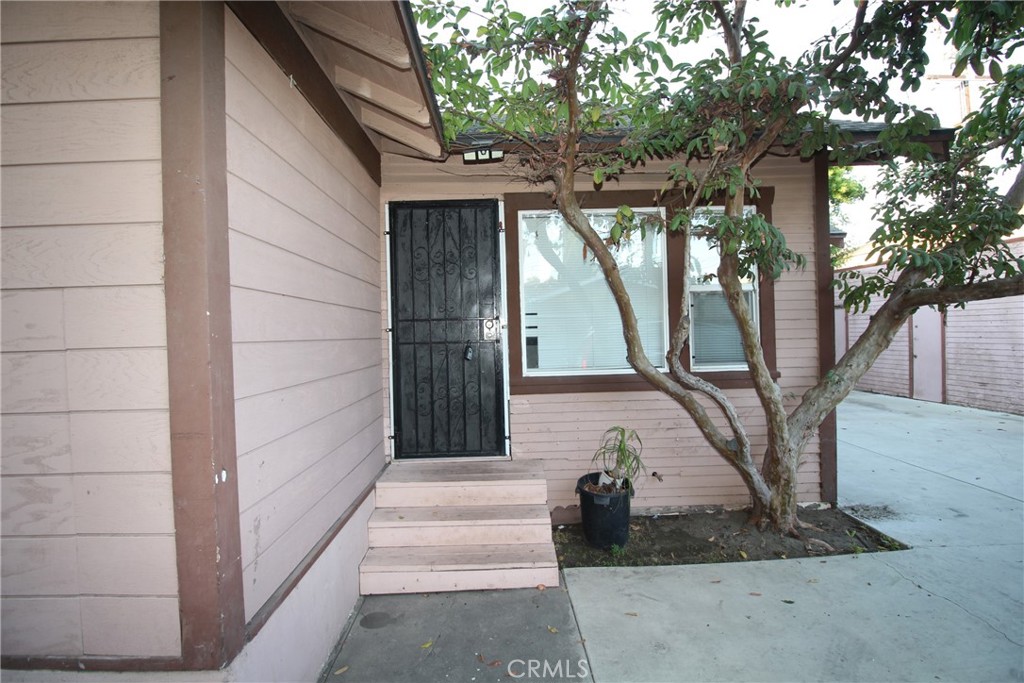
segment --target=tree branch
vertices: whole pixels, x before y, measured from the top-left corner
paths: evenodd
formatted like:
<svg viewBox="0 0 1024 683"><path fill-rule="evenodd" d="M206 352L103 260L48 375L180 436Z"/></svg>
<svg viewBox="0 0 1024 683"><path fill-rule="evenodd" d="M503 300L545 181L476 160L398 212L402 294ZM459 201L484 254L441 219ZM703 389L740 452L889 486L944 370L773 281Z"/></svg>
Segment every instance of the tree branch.
<svg viewBox="0 0 1024 683"><path fill-rule="evenodd" d="M850 32L850 43L844 50L837 54L832 59L822 72L822 74L826 79L831 77L850 58L867 36L867 30L865 30L865 24L866 12L868 4L867 0L860 0L857 9L854 20L854 25Z"/></svg>
<svg viewBox="0 0 1024 683"><path fill-rule="evenodd" d="M745 11L747 6L747 0L735 0L735 5L733 23L734 30L737 36L737 41L741 34L741 30L744 20Z"/></svg>
<svg viewBox="0 0 1024 683"><path fill-rule="evenodd" d="M754 163L764 155L775 142L787 125L791 122L792 118L810 99L810 91L807 96L793 102L789 108L784 113L779 115L762 130L755 143L749 145L743 156L743 163L748 166ZM836 55L822 73L828 79L847 61L866 38L865 19L867 7L867 0L860 0L850 35L850 43L843 51Z"/></svg>
<svg viewBox="0 0 1024 683"><path fill-rule="evenodd" d="M1004 202L1010 207L1019 212L1024 206L1024 165L1020 165L1017 175L1013 183L1004 196Z"/></svg>
<svg viewBox="0 0 1024 683"><path fill-rule="evenodd" d="M742 55L740 45L737 36L737 30L730 19L726 10L721 0L712 0L711 4L718 20L721 26L729 55L730 62L734 64L740 62Z"/></svg>
<svg viewBox="0 0 1024 683"><path fill-rule="evenodd" d="M558 168L553 171L552 178L556 186L555 199L560 212L570 226L581 238L600 266L608 287L619 310L629 365L646 381L685 409L709 444L733 466L753 493L763 503L770 499L771 493L754 466L747 438L735 410L721 391L710 385L711 393L707 394L723 410L735 435L735 441L727 439L694 395L679 381L674 382L654 367L643 349L637 319L616 261L605 242L593 228L580 207L575 192L575 161L579 136L578 125L579 105L576 75L583 45L593 22L588 15L588 24L583 27L577 37L578 43L567 53L568 61L561 77L569 112L567 126ZM703 381L695 377L695 386Z"/></svg>
<svg viewBox="0 0 1024 683"><path fill-rule="evenodd" d="M957 173L973 161L983 156L991 151L1010 144L1015 137L1014 133L1024 125L1024 115L1017 117L1008 127L1008 131L983 145L978 146L963 152L963 156L958 162L955 168ZM1024 165L1020 168L1024 169Z"/></svg>
<svg viewBox="0 0 1024 683"><path fill-rule="evenodd" d="M896 281L892 294L871 318L867 328L830 371L803 395L800 403L787 419L791 444L799 453L812 437L823 420L855 387L858 382L882 353L890 344L894 336L909 317L912 309L903 305L904 296L926 278L920 270L909 269L902 272Z"/></svg>
<svg viewBox="0 0 1024 683"><path fill-rule="evenodd" d="M683 239L683 283L680 301L680 318L672 334L666 359L672 377L686 389L700 392L714 402L725 417L736 440L736 456L738 461L751 470L755 469L751 454L751 448L749 438L734 406L721 389L685 370L680 359L685 345L689 338L691 319L689 313L689 255L691 227L688 223L683 229L679 239Z"/></svg>
<svg viewBox="0 0 1024 683"><path fill-rule="evenodd" d="M728 254L722 250L718 276L730 310L737 324L745 357L755 390L766 416L770 443L786 443L788 427L780 388L772 378L766 363L757 328L743 292L738 272L739 260L736 254ZM738 193L727 200L726 215L736 219L743 216L743 195Z"/></svg>
<svg viewBox="0 0 1024 683"><path fill-rule="evenodd" d="M1019 275L1009 278L982 281L958 286L920 288L911 290L903 297L901 302L903 307L910 309L926 306L943 305L971 302L1024 294L1024 275Z"/></svg>

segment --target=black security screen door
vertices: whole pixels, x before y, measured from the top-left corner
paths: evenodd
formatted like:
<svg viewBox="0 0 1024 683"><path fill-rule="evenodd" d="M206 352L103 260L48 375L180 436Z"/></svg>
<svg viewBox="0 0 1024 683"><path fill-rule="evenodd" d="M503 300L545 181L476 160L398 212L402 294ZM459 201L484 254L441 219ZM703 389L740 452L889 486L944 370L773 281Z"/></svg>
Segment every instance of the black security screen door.
<svg viewBox="0 0 1024 683"><path fill-rule="evenodd" d="M412 458L503 455L505 442L503 368L500 321L501 281L498 248L497 202L489 201L391 203L390 208L392 319L395 457Z"/></svg>

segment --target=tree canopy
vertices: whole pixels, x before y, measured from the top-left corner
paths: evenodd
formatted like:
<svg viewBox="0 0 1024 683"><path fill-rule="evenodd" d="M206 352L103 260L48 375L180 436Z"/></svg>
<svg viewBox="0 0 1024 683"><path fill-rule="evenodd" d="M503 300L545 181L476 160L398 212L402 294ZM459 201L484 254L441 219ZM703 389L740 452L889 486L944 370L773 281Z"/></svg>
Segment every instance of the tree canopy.
<svg viewBox="0 0 1024 683"><path fill-rule="evenodd" d="M601 267L622 319L629 362L636 372L687 410L711 446L737 470L752 494L754 518L777 529L796 531L795 485L800 456L821 423L872 364L915 308L1024 293L1024 261L1011 253L1003 240L1021 225L1024 169L1006 195L996 193L984 154L998 149L1001 165L1020 167L1024 142L1024 66L1007 61L1024 41L1024 2L851 2L848 21L808 43L810 47L796 59L775 55L749 3L654 1L652 31L629 37L617 26L611 5L601 1L564 0L528 17L503 0L468 5L448 0L426 0L418 11L428 30L426 51L450 142L468 133L504 146L510 155L507 171L548 189L555 205ZM763 215L743 211L744 199L758 195L757 163L768 154L825 155L839 165L868 159L886 166L874 242L883 267L877 273L843 279L838 288L848 307L865 306L873 296L886 300L854 347L793 406L787 405L764 360L755 320L742 293L743 277L776 278L806 262ZM637 320L615 262L614 246L650 228L621 206L610 236L599 237L580 208L577 191L608 184L654 159L669 161L660 197L672 210L662 229L708 237L721 254L717 277L739 329L752 382L766 417L769 446L756 465L748 435L727 394L679 363L691 326L685 307L671 338L667 374L654 369L636 332ZM956 52L955 73L969 69L992 76L980 106L957 131L946 155L936 155L926 139L937 124L934 115L897 99L896 93L919 88L928 63L931 27L940 27ZM710 227L694 226L694 211L716 200L726 207ZM674 58L676 46L705 45L702 58L690 61ZM723 431L696 396L706 396L729 424ZM872 139L856 135L850 120L876 127Z"/></svg>

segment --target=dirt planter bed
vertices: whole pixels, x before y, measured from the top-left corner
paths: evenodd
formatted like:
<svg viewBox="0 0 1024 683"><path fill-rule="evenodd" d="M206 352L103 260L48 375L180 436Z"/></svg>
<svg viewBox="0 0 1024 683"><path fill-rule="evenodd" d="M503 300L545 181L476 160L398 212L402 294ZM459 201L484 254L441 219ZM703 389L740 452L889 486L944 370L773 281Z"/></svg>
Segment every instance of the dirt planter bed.
<svg viewBox="0 0 1024 683"><path fill-rule="evenodd" d="M631 517L629 543L623 548L615 547L606 552L586 545L580 524L556 525L553 534L560 568L600 566L642 566L754 561L902 550L908 547L838 509L801 510L800 520L812 526L804 530L802 539L758 531L747 524L747 511L718 509L669 515Z"/></svg>

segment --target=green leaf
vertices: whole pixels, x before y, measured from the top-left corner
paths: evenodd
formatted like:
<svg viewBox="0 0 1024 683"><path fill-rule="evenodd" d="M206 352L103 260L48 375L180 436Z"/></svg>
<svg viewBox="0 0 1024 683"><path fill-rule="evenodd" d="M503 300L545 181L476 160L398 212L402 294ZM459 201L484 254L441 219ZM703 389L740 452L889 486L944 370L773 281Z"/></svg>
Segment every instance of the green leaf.
<svg viewBox="0 0 1024 683"><path fill-rule="evenodd" d="M998 82L1002 79L1003 75L1003 71L1001 65L997 60L993 59L989 65L989 72L991 77L993 81Z"/></svg>

